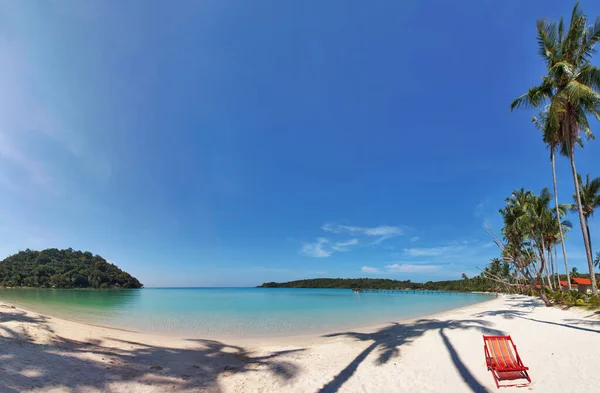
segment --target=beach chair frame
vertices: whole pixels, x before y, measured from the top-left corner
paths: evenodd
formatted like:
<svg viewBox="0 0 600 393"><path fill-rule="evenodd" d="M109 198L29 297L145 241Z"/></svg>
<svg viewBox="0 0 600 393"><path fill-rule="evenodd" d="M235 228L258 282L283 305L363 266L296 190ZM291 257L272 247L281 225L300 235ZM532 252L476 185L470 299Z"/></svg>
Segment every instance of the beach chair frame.
<svg viewBox="0 0 600 393"><path fill-rule="evenodd" d="M532 383L528 373L529 367L524 366L516 347L510 335L508 336L487 336L483 335L484 345L484 350L487 368L491 371L497 388L504 387L525 387ZM487 344L495 339L500 340L504 340L512 345L512 350L514 350L514 358L516 365L514 366L504 367L496 361L496 359L492 356ZM527 382L500 385L500 381L507 380L515 380L518 379L526 379ZM509 352L511 350L510 346L506 345Z"/></svg>

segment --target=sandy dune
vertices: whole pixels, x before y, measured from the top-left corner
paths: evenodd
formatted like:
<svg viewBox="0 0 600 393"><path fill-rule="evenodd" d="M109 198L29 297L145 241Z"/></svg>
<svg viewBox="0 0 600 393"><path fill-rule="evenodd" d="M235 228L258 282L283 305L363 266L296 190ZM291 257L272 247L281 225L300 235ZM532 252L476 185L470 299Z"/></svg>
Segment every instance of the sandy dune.
<svg viewBox="0 0 600 393"><path fill-rule="evenodd" d="M579 309L563 310L542 307L535 299L517 296L503 296L494 300L422 319L406 321L352 332L341 332L321 337L295 337L273 340L224 342L213 340L168 338L91 326L44 316L5 305L0 306L0 393L30 392L112 392L135 393L166 392L457 392L491 392L497 390L484 362L482 334L512 334L526 365L530 366L533 383L528 389L508 388L501 392L534 390L540 392L564 392L600 391L600 382L597 377L600 364L600 320L596 313Z"/></svg>

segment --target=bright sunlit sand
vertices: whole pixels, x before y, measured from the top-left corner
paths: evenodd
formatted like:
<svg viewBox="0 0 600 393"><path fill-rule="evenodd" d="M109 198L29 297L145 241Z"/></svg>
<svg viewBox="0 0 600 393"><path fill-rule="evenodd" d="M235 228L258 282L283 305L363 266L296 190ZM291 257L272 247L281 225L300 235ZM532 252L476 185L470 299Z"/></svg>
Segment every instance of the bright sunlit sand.
<svg viewBox="0 0 600 393"><path fill-rule="evenodd" d="M4 305L0 309L0 360L0 391L9 393L22 392L141 392L336 392L484 392L497 390L485 365L482 334L512 335L524 363L529 367L533 382L528 389L541 392L582 392L594 387L590 376L597 374L598 354L580 348L600 348L600 321L596 313L580 309L563 310L543 307L537 299L523 296L502 296L493 300L423 318L352 331L345 331L323 336L303 336L273 339L221 341L197 339L191 340L148 335L86 325L45 316ZM508 387L504 392L519 391Z"/></svg>

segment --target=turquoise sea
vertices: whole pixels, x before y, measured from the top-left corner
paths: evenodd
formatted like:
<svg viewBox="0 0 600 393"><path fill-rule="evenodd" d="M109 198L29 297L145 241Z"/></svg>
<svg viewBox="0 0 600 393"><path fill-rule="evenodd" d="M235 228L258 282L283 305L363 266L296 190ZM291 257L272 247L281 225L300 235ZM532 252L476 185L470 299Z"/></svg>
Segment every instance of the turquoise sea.
<svg viewBox="0 0 600 393"><path fill-rule="evenodd" d="M135 290L68 290L46 289L0 289L0 301L5 301L44 314L82 322L137 331L186 337L217 337L221 336L258 337L282 336L309 333L324 333L346 328L354 328L422 316L487 300L491 295L464 293L439 294L435 293L354 293L350 290L338 289L213 288L147 288Z"/></svg>

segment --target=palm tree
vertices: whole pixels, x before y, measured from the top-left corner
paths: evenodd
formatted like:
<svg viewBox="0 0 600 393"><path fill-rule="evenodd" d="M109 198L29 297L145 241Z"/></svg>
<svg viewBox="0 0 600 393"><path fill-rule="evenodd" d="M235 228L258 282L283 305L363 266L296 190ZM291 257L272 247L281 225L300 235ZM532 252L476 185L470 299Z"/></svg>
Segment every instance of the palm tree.
<svg viewBox="0 0 600 393"><path fill-rule="evenodd" d="M571 271L571 275L574 279L575 278L579 277L579 275L577 267L573 267Z"/></svg>
<svg viewBox="0 0 600 393"><path fill-rule="evenodd" d="M503 245L503 259L513 264L533 289L535 284L544 283L544 273L546 276L548 284L552 289L552 282L550 278L546 255L547 250L551 248L556 240L555 232L557 225L552 210L548 208L551 198L548 188L544 188L539 196L530 191L522 189L513 191L511 197L507 199L504 209L500 210L504 223L502 233L507 244ZM543 290L538 293L546 305L551 305Z"/></svg>
<svg viewBox="0 0 600 393"><path fill-rule="evenodd" d="M582 181L582 177L578 173L577 178L579 186L579 190L587 235L588 241L588 246L591 252L592 250L592 246L589 227L589 218L592 217L596 208L600 207L600 178L596 178L590 181L590 174L586 175L586 180L585 185ZM571 210L577 210L577 205L571 205ZM577 202L575 193L573 196L574 201Z"/></svg>
<svg viewBox="0 0 600 393"><path fill-rule="evenodd" d="M587 139L593 138L586 115L592 115L600 120L600 69L590 64L595 45L600 41L600 16L591 27L587 23L587 17L580 11L577 3L573 10L571 20L566 33L563 18L559 22L542 20L537 21L537 38L541 55L547 66L547 75L543 77L540 85L531 88L524 94L513 101L511 105L511 111L516 108L529 106L538 107L545 102L549 103L548 112L548 123L550 128L558 132L560 140L569 156L576 194L580 224L585 246L593 293L597 293L597 288L591 251L589 244L577 181L575 161L575 145L580 142L582 132Z"/></svg>
<svg viewBox="0 0 600 393"><path fill-rule="evenodd" d="M539 119L533 116L532 121L535 127L542 131L543 135L543 141L546 143L550 150L550 158L552 170L554 196L556 213L557 217L560 217L557 188L555 164L555 153L559 146L565 147L560 142L560 136L556 129L551 128L548 121L548 106L546 109L539 114ZM571 290L571 286L569 274L569 270L566 250L562 228L559 220L557 220L557 224L564 262L568 285L569 290ZM556 261L557 265L557 275L558 273L558 261ZM560 288L560 280L558 284Z"/></svg>
<svg viewBox="0 0 600 393"><path fill-rule="evenodd" d="M542 268L543 266L550 289L554 289L550 277L550 271L546 254L549 246L551 245L555 227L553 224L552 213L548 206L551 198L548 188L544 188L539 196L534 195L530 198L529 207L529 224L534 247L538 250Z"/></svg>
<svg viewBox="0 0 600 393"><path fill-rule="evenodd" d="M595 261L594 262L594 263L596 267L600 267L600 252L597 252Z"/></svg>
<svg viewBox="0 0 600 393"><path fill-rule="evenodd" d="M561 288L560 279L558 272L558 260L556 260L556 276L554 273L554 265L552 253L560 239L562 239L562 234L565 233L572 228L572 223L568 220L561 221L561 217L566 215L566 213L570 205L566 204L562 204L557 206L555 211L552 211L550 215L546 215L543 219L551 221L544 225L545 231L543 235L549 263L552 269L552 275L553 279L556 279L556 284L558 288ZM569 282L570 279L567 272L567 279Z"/></svg>

